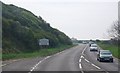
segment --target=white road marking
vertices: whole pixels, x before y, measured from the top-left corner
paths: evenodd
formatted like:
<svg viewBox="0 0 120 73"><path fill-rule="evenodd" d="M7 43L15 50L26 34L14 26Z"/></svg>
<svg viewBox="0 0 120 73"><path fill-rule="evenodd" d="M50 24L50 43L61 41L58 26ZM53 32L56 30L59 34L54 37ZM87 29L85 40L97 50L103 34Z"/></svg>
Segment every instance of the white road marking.
<svg viewBox="0 0 120 73"><path fill-rule="evenodd" d="M0 65L0 67L1 67L5 66L14 62L16 62L22 59L17 59L19 60L10 60L12 61L6 64Z"/></svg>
<svg viewBox="0 0 120 73"><path fill-rule="evenodd" d="M59 53L57 53L53 56L58 55L59 55Z"/></svg>
<svg viewBox="0 0 120 73"><path fill-rule="evenodd" d="M89 63L93 66L98 69L102 69L100 67L94 64L88 60L83 56L85 51L87 48L87 46L83 49L82 54L80 57L79 62L79 68L80 68L82 73L84 73L84 71L82 69L82 62L81 61L83 57L85 61ZM93 70L92 68L91 70ZM107 71L107 73L108 73L108 72Z"/></svg>
<svg viewBox="0 0 120 73"><path fill-rule="evenodd" d="M1 67L5 66L6 65L8 64L4 64L0 66Z"/></svg>
<svg viewBox="0 0 120 73"><path fill-rule="evenodd" d="M66 51L62 51L61 53L65 52Z"/></svg>
<svg viewBox="0 0 120 73"><path fill-rule="evenodd" d="M40 61L33 67L32 68L30 71L32 72L43 60Z"/></svg>
<svg viewBox="0 0 120 73"><path fill-rule="evenodd" d="M61 51L60 54L64 52L65 51Z"/></svg>
<svg viewBox="0 0 120 73"><path fill-rule="evenodd" d="M83 49L82 54L84 54L85 49L86 51L87 46Z"/></svg>
<svg viewBox="0 0 120 73"><path fill-rule="evenodd" d="M83 69L82 71L82 66L80 62L79 65L80 70L81 68L81 73L84 73Z"/></svg>
<svg viewBox="0 0 120 73"><path fill-rule="evenodd" d="M85 60L86 62L90 62L86 59Z"/></svg>
<svg viewBox="0 0 120 73"><path fill-rule="evenodd" d="M79 57L82 58L84 58L84 56Z"/></svg>
<svg viewBox="0 0 120 73"><path fill-rule="evenodd" d="M83 55L85 50L86 50L87 46L83 49L82 54ZM81 59L85 57L84 56L81 56L79 60L79 62L81 62ZM79 63L79 68L82 69L82 67L81 63ZM80 71L83 73L84 73L82 70Z"/></svg>
<svg viewBox="0 0 120 73"><path fill-rule="evenodd" d="M81 70L82 68L82 66L80 62L79 67Z"/></svg>
<svg viewBox="0 0 120 73"><path fill-rule="evenodd" d="M48 56L46 57L42 60L40 61L33 67L32 68L29 73L30 73L42 62L47 59L51 57L52 56Z"/></svg>
<svg viewBox="0 0 120 73"><path fill-rule="evenodd" d="M81 62L81 59L79 59L79 62Z"/></svg>
<svg viewBox="0 0 120 73"><path fill-rule="evenodd" d="M59 52L60 55L62 52Z"/></svg>
<svg viewBox="0 0 120 73"><path fill-rule="evenodd" d="M93 66L97 68L98 69L102 69L94 64L90 64Z"/></svg>
<svg viewBox="0 0 120 73"><path fill-rule="evenodd" d="M79 63L80 61L79 65L79 69L80 68L82 73L85 73L82 71L82 67L81 62L82 58L85 58L83 57L85 56L80 56ZM87 46L83 49L82 54L83 55L84 55L84 51L86 50Z"/></svg>
<svg viewBox="0 0 120 73"><path fill-rule="evenodd" d="M44 58L44 60L50 58L52 56L48 56Z"/></svg>
<svg viewBox="0 0 120 73"><path fill-rule="evenodd" d="M90 64L92 65L98 69L102 69L101 68L95 65L96 64ZM85 51L87 47L87 46L83 49L82 53L83 55ZM86 58L85 61L89 62ZM82 55L81 58L84 58Z"/></svg>

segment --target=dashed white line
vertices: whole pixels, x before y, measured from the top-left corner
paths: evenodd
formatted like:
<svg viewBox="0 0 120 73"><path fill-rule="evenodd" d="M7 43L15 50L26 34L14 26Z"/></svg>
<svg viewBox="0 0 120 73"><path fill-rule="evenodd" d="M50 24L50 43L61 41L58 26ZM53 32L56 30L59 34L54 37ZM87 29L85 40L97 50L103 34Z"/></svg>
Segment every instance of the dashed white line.
<svg viewBox="0 0 120 73"><path fill-rule="evenodd" d="M79 59L79 62L81 62L81 59Z"/></svg>
<svg viewBox="0 0 120 73"><path fill-rule="evenodd" d="M82 71L82 66L80 62L79 65L80 70L81 68L81 73L84 73L83 69Z"/></svg>
<svg viewBox="0 0 120 73"><path fill-rule="evenodd" d="M98 69L102 69L94 64L90 64L93 66L97 68Z"/></svg>
<svg viewBox="0 0 120 73"><path fill-rule="evenodd" d="M97 68L98 69L102 69L89 61L90 60L85 59L83 55L84 55L85 49L86 51L87 46L83 49L82 54L82 55L79 60L79 68L82 69L81 61L83 57L85 60L86 62L91 63L91 65ZM83 71L80 72L85 73Z"/></svg>
<svg viewBox="0 0 120 73"><path fill-rule="evenodd" d="M82 54L84 54L85 49L86 51L87 46L83 49Z"/></svg>
<svg viewBox="0 0 120 73"><path fill-rule="evenodd" d="M80 62L79 64L79 68L82 69L82 66Z"/></svg>
<svg viewBox="0 0 120 73"><path fill-rule="evenodd" d="M82 73L85 73L82 71L82 67L81 62L82 58L85 58L83 57L85 56L81 56L79 60L79 68L80 68ZM82 54L83 55L85 50L86 50L87 46L83 49Z"/></svg>

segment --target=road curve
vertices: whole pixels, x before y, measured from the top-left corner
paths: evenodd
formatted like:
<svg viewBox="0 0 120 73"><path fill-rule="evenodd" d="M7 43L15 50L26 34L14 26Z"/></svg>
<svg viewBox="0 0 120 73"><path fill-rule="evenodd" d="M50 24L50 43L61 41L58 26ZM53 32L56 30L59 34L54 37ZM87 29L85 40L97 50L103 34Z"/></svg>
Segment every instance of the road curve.
<svg viewBox="0 0 120 73"><path fill-rule="evenodd" d="M91 52L90 53L89 48L87 44L79 44L79 45L63 51L59 53L49 56L43 58L39 57L30 59L26 59L15 62L12 63L2 67L2 70L5 71L29 71L27 72L31 73L35 71L74 71L83 73L87 73L89 72L93 73L93 72L95 73L100 72L98 71L103 71L99 73L111 73L109 72L113 73L114 70L114 73L117 73L118 69L118 62L116 58L113 63L98 62L96 59L97 52ZM97 72L95 72L96 70Z"/></svg>
<svg viewBox="0 0 120 73"><path fill-rule="evenodd" d="M52 57L44 61L40 64L38 65L37 69L34 70L37 71L80 71L79 66L79 59L83 49L85 48L85 45L81 45L74 47L64 51L58 54L51 56Z"/></svg>

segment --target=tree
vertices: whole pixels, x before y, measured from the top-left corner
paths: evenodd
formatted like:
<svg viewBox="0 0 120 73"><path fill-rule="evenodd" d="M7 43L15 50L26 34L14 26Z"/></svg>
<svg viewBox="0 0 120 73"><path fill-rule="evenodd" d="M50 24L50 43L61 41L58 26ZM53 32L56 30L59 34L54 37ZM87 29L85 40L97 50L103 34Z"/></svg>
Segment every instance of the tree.
<svg viewBox="0 0 120 73"><path fill-rule="evenodd" d="M118 44L118 42L120 39L120 27L119 29L120 25L120 22L119 21L115 21L114 23L113 21L113 24L108 32L109 32L111 38L113 43Z"/></svg>
<svg viewBox="0 0 120 73"><path fill-rule="evenodd" d="M112 39L116 39L116 40L120 39L120 30L119 26L120 28L120 24L117 20L116 22L113 22L113 24L108 32L109 32L110 36Z"/></svg>
<svg viewBox="0 0 120 73"><path fill-rule="evenodd" d="M102 42L98 39L96 39L96 42Z"/></svg>

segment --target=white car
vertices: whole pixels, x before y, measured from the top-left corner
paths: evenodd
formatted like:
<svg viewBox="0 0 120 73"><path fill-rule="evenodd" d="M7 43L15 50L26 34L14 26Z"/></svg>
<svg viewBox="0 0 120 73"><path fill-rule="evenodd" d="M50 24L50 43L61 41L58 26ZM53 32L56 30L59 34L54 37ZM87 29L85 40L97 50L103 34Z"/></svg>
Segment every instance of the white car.
<svg viewBox="0 0 120 73"><path fill-rule="evenodd" d="M98 47L97 44L91 44L90 49L90 51L98 51Z"/></svg>

